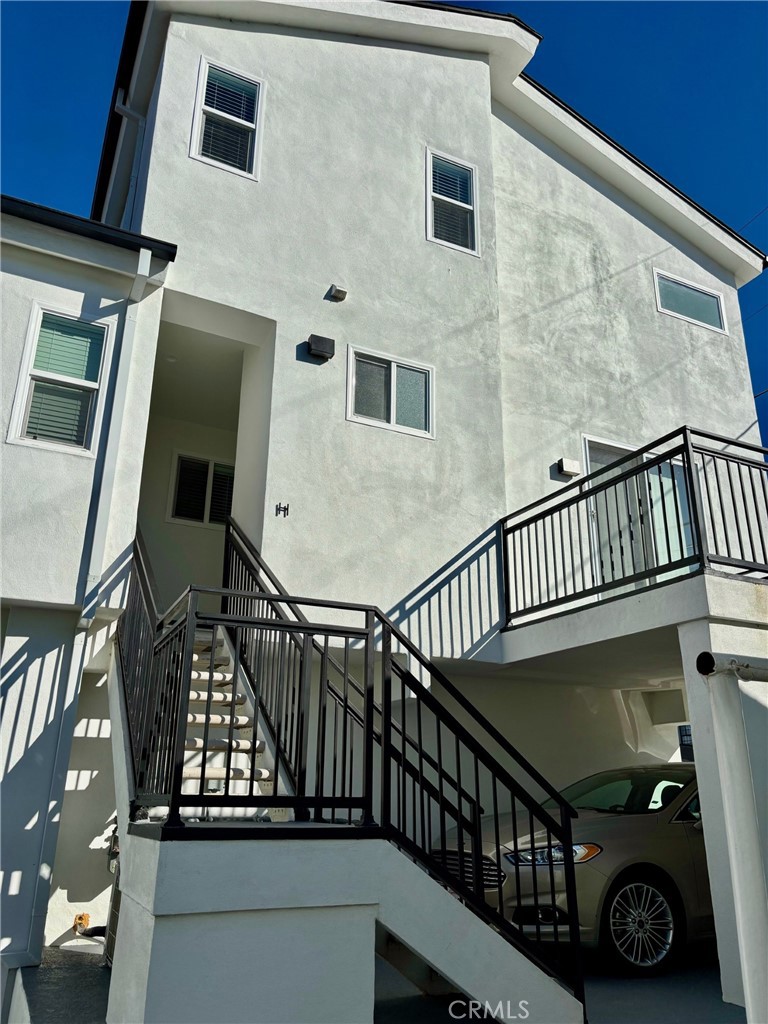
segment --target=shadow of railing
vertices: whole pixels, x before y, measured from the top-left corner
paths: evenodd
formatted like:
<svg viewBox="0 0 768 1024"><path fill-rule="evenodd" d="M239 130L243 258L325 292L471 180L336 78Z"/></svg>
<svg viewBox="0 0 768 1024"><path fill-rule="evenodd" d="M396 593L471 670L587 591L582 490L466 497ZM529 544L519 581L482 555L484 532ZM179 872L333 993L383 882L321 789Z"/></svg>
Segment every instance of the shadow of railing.
<svg viewBox="0 0 768 1024"><path fill-rule="evenodd" d="M429 657L470 658L475 657L503 625L503 572L501 550L501 536L498 524L494 524L433 573L387 612L388 617Z"/></svg>

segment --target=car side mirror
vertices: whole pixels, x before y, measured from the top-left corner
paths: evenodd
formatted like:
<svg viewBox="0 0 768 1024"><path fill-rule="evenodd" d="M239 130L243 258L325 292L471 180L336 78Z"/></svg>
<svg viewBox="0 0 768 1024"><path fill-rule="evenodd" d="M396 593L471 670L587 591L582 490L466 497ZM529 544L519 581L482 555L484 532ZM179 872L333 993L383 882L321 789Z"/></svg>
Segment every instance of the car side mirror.
<svg viewBox="0 0 768 1024"><path fill-rule="evenodd" d="M703 823L701 819L698 819L693 825L694 830L699 831L699 832L703 831Z"/></svg>

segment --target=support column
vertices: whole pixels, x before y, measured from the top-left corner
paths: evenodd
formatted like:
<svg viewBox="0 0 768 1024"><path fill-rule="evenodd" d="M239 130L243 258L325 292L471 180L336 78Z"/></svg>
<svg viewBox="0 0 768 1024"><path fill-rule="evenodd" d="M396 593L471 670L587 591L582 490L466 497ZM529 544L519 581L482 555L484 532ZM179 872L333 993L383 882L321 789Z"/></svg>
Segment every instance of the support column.
<svg viewBox="0 0 768 1024"><path fill-rule="evenodd" d="M733 672L718 672L705 678L695 666L698 655L717 648L717 629L702 621L678 627L690 713L702 808L702 816L720 960L724 999L745 1004L749 1024L761 1024L768 1019L768 974L764 967L768 956L768 904L753 779L739 681Z"/></svg>

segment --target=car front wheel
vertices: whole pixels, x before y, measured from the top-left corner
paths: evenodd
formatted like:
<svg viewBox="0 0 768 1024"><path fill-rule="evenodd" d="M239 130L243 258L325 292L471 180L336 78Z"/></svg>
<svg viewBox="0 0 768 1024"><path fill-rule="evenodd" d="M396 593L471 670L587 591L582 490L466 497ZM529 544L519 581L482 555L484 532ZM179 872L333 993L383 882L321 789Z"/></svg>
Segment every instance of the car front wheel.
<svg viewBox="0 0 768 1024"><path fill-rule="evenodd" d="M613 887L607 899L602 934L602 938L615 964L638 974L652 974L665 968L673 958L682 940L683 923L677 907L678 902L667 885L655 879L626 878Z"/></svg>

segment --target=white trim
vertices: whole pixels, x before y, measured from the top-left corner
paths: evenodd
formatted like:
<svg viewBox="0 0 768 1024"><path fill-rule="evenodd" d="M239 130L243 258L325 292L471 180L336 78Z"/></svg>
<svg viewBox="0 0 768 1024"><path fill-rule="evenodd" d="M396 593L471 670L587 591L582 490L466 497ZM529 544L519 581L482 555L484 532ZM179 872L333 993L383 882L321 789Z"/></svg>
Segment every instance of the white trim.
<svg viewBox="0 0 768 1024"><path fill-rule="evenodd" d="M171 469L165 520L169 524L220 531L225 530L225 523L209 523L210 507L214 469L216 464L234 468L234 461L229 457L223 458L206 456L199 453L174 448L171 463ZM204 511L204 522L174 517L173 512L175 500L179 458L186 458L208 463L208 474L206 488Z"/></svg>
<svg viewBox="0 0 768 1024"><path fill-rule="evenodd" d="M98 445L105 403L103 392L106 386L112 356L114 323L96 316L85 315L75 310L33 301L12 408L6 443L20 445L90 458L95 458ZM96 382L82 380L44 371L35 371L33 367L42 319L46 313L83 323L96 325L104 329L104 339L98 377ZM23 431L33 380L49 380L93 392L93 405L88 426L85 446L70 445L46 439L25 438Z"/></svg>
<svg viewBox="0 0 768 1024"><path fill-rule="evenodd" d="M210 60L201 54L199 65L189 149L190 158L248 179L258 181L260 177L261 155L263 131L263 116L266 85L263 79L235 70L220 62ZM251 171L244 171L205 156L200 151L204 112L253 131L254 140L253 165ZM257 87L255 121L253 125L247 122L206 107L204 101L208 72L211 67L241 79Z"/></svg>
<svg viewBox="0 0 768 1024"><path fill-rule="evenodd" d="M724 298L722 293L680 277L672 273L653 267L654 287L657 309L661 313L705 328L720 334L728 335ZM673 311L662 306L659 288L659 277L663 277L670 281L684 285L702 293L717 298L723 327L717 327Z"/></svg>
<svg viewBox="0 0 768 1024"><path fill-rule="evenodd" d="M435 388L434 383L435 371L433 366L369 349L364 349L348 344L347 355L347 390L346 419L350 422L359 423L425 439L435 440ZM392 422L388 422L359 415L354 413L354 402L356 378L356 359L357 355L388 363L392 367L400 366L412 368L427 373L427 413L429 430L425 431L415 429ZM394 420L396 413L396 373L390 372L390 414Z"/></svg>
<svg viewBox="0 0 768 1024"><path fill-rule="evenodd" d="M428 146L426 150L425 171L425 194L426 236L427 240L451 249L481 258L479 219L478 166ZM474 248L467 248L435 237L433 227L433 213L435 197L440 200L473 212L474 228ZM432 192L432 161L433 155L471 171L473 205L462 203Z"/></svg>

